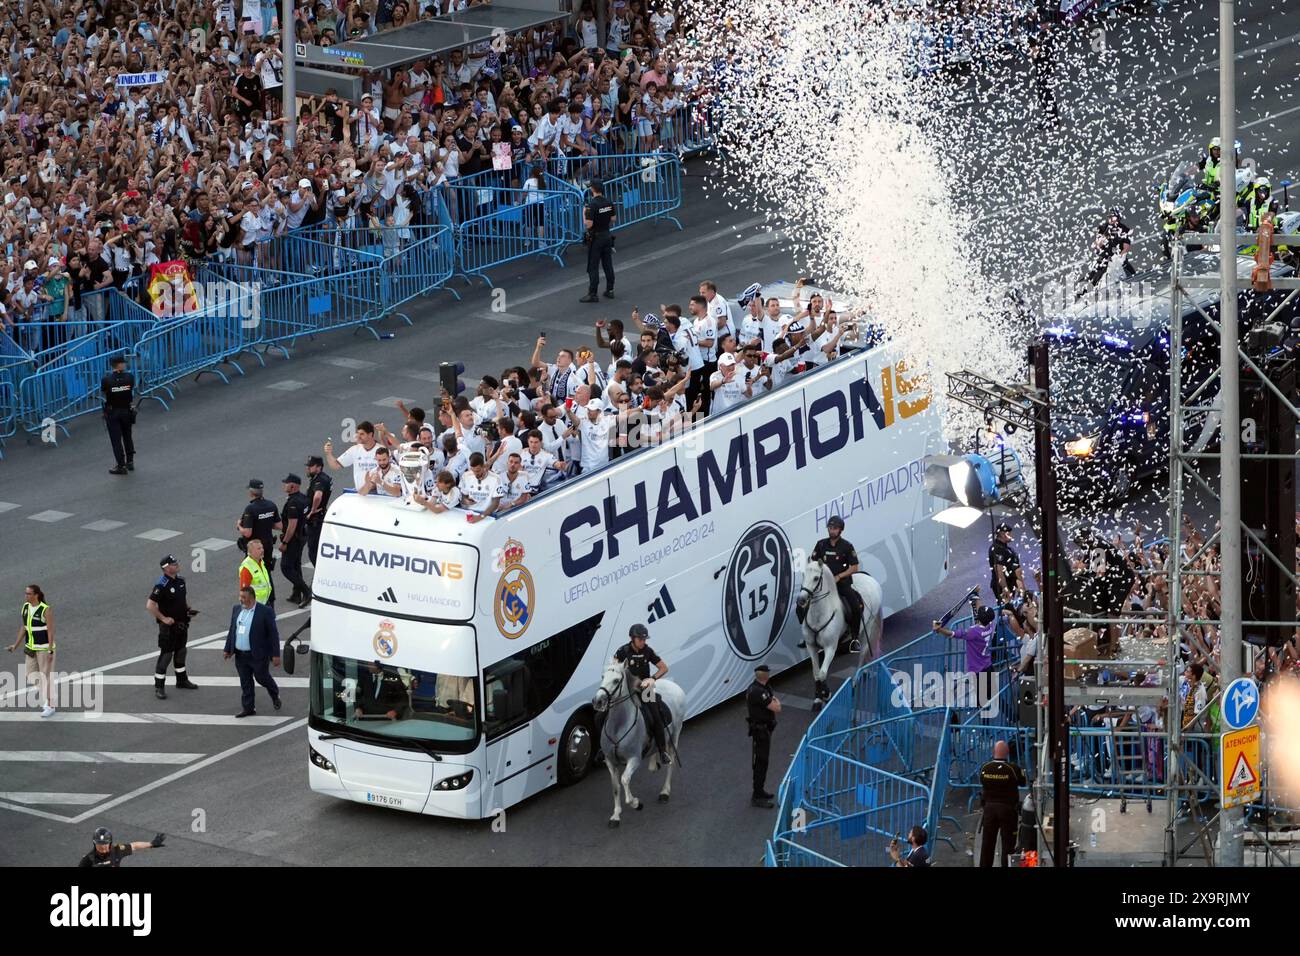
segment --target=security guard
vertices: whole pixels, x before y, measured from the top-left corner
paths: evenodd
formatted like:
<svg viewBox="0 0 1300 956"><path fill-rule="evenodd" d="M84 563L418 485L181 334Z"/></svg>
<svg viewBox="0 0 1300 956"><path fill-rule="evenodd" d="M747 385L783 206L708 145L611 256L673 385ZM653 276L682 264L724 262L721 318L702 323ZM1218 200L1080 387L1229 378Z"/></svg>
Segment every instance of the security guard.
<svg viewBox="0 0 1300 956"><path fill-rule="evenodd" d="M125 370L127 361L124 354L117 354L110 361L111 371L101 378L102 410L116 462L115 468L110 469L110 474L125 475L134 469L135 448L131 431L135 422L134 396L135 380L133 375Z"/></svg>
<svg viewBox="0 0 1300 956"><path fill-rule="evenodd" d="M653 686L653 682L668 674L669 667L648 644L648 630L644 624L638 623L631 626L629 633L629 642L614 653L615 660L626 665L628 670L639 682L637 690L642 712L654 736L661 764L666 765L671 761L666 749L665 733L658 709L658 700L648 700L643 691ZM650 667L653 663L657 669L654 675L650 676Z"/></svg>
<svg viewBox="0 0 1300 956"><path fill-rule="evenodd" d="M826 524L828 536L818 541L813 550L812 559L824 562L829 568L834 576L839 594L849 612L849 632L856 642L862 616L863 607L861 597L852 584L852 576L860 571L859 560L854 546L841 536L845 525L841 515L831 515Z"/></svg>
<svg viewBox="0 0 1300 956"><path fill-rule="evenodd" d="M254 539L262 541L266 565L269 571L273 571L275 566L274 550L274 531L282 530L282 523L278 508L264 497L264 483L259 479L251 479L248 484L249 501L236 525L236 529L242 538L237 542L240 549L246 553L248 542Z"/></svg>
<svg viewBox="0 0 1300 956"><path fill-rule="evenodd" d="M308 549L313 568L316 564L321 531L326 510L332 491L332 478L325 472L323 457L310 455L306 462L309 485L307 490L308 510L305 520L307 532ZM310 590L305 600L310 601Z"/></svg>
<svg viewBox="0 0 1300 956"><path fill-rule="evenodd" d="M589 293L579 301L586 303L598 302L599 270L603 268L606 281L605 298L613 298L615 278L613 262L614 239L610 230L616 218L616 205L605 197L602 183L594 180L591 184L592 196L588 199L583 211L584 226L587 231L588 251L587 269L589 278Z"/></svg>
<svg viewBox="0 0 1300 956"><path fill-rule="evenodd" d="M991 571L991 583L992 593L997 600L1003 600L1010 592L1024 589L1023 573L1019 556L1011 546L1012 526L1003 521L996 529L993 542L988 553L988 559Z"/></svg>
<svg viewBox="0 0 1300 956"><path fill-rule="evenodd" d="M1266 177L1259 177L1252 182L1245 193L1245 197L1241 204L1244 215L1246 228L1251 231L1258 231L1262 223L1264 214L1278 211L1277 201L1271 201L1271 181Z"/></svg>
<svg viewBox="0 0 1300 956"><path fill-rule="evenodd" d="M751 806L763 808L772 808L774 795L764 789L768 768L772 733L776 725L776 717L781 711L780 701L767 685L770 677L770 668L763 663L754 668L755 677L746 694L748 732L752 742L752 783Z"/></svg>
<svg viewBox="0 0 1300 956"><path fill-rule="evenodd" d="M264 548L260 539L253 538L247 543L248 553L239 566L239 587L253 587L257 602L273 607L275 598L272 580L264 559Z"/></svg>
<svg viewBox="0 0 1300 956"><path fill-rule="evenodd" d="M52 678L55 649L53 612L46 601L43 590L36 584L28 584L25 590L25 601L20 607L21 622L18 629L17 640L7 648L10 653L22 645L26 660L25 671L28 682L36 675L43 701L41 716L47 718L55 714Z"/></svg>
<svg viewBox="0 0 1300 956"><path fill-rule="evenodd" d="M152 841L138 841L114 844L111 831L104 827L99 827L94 832L92 850L81 858L78 868L95 867L119 867L121 859L130 856L133 852L153 848L163 848L166 834L160 833L156 834Z"/></svg>
<svg viewBox="0 0 1300 956"><path fill-rule="evenodd" d="M294 587L288 601L304 607L311 592L302 575L301 558L306 539L305 517L308 509L308 499L301 491L301 477L290 472L282 481L282 488L288 496L281 513L284 529L281 536L280 551L282 558L282 573Z"/></svg>
<svg viewBox="0 0 1300 956"><path fill-rule="evenodd" d="M982 825L983 831L980 861L980 867L992 867L995 846L1001 834L1000 860L1004 869L1008 864L1008 858L1016 838L1020 802L1018 789L1028 785L1024 771L1009 760L1009 745L1004 739L994 743L993 758L982 766L979 773L984 808Z"/></svg>
<svg viewBox="0 0 1300 956"><path fill-rule="evenodd" d="M1221 137L1215 137L1210 140L1207 149L1207 153L1202 155L1199 166L1202 176L1201 184L1212 192L1218 192L1221 169Z"/></svg>
<svg viewBox="0 0 1300 956"><path fill-rule="evenodd" d="M190 620L198 613L188 606L185 581L178 573L179 564L175 556L168 554L160 560L162 574L154 586L146 603L146 609L159 625L158 641L160 652L155 668L155 694L158 699L166 699L164 687L168 665L174 661L177 688L195 689L199 686L189 680L186 669L186 645Z"/></svg>

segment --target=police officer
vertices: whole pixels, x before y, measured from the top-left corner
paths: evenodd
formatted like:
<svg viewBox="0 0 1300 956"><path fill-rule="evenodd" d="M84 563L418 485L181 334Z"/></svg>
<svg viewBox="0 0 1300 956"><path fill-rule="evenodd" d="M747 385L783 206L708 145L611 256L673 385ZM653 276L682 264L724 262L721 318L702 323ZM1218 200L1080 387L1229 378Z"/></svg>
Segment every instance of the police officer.
<svg viewBox="0 0 1300 956"><path fill-rule="evenodd" d="M1098 227L1093 246L1094 257L1092 268L1083 278L1083 284L1075 298L1081 298L1100 282L1109 267L1112 257L1119 256L1123 270L1128 277L1136 274L1136 269L1128 260L1128 254L1132 248L1131 229L1123 222L1118 208L1111 208Z"/></svg>
<svg viewBox="0 0 1300 956"><path fill-rule="evenodd" d="M278 508L264 497L264 483L259 479L251 479L248 484L249 501L236 525L236 529L241 536L238 542L240 549L246 553L248 542L253 539L259 540L263 543L265 560L268 571L273 571L275 566L274 549L274 531L283 529Z"/></svg>
<svg viewBox="0 0 1300 956"><path fill-rule="evenodd" d="M167 699L164 688L168 664L174 663L177 688L195 689L199 686L189 680L186 669L186 645L190 620L198 613L188 606L185 581L178 573L178 560L170 553L160 560L162 574L154 586L146 603L146 609L159 624L158 641L160 652L155 668L155 694L158 699Z"/></svg>
<svg viewBox="0 0 1300 956"><path fill-rule="evenodd" d="M605 197L602 183L594 180L591 184L592 195L584 206L583 218L588 240L588 255L587 268L589 279L588 294L579 301L586 303L598 302L599 269L603 268L606 281L605 298L613 298L615 278L612 255L614 244L611 228L616 218L616 205Z"/></svg>
<svg viewBox="0 0 1300 956"><path fill-rule="evenodd" d="M1202 154L1199 164L1199 168L1201 175L1201 185L1213 192L1218 192L1221 167L1221 137L1214 137L1209 142L1206 153Z"/></svg>
<svg viewBox="0 0 1300 956"><path fill-rule="evenodd" d="M776 725L776 717L781 711L781 704L769 687L770 669L766 664L760 664L754 670L755 677L746 694L748 732L752 742L752 783L751 806L763 808L772 808L774 795L764 789L768 767L772 734Z"/></svg>
<svg viewBox="0 0 1300 956"><path fill-rule="evenodd" d="M290 472L283 480L282 489L288 495L281 513L284 528L279 548L282 559L282 573L294 587L288 601L304 607L311 592L302 575L301 559L306 539L305 517L308 509L308 499L301 491L301 477Z"/></svg>
<svg viewBox="0 0 1300 956"><path fill-rule="evenodd" d="M1000 859L1003 867L1008 866L1008 857L1015 842L1020 803L1018 789L1028 785L1024 771L1009 760L1009 746L1006 740L999 740L994 743L993 758L982 766L979 773L984 808L982 825L983 829L980 863L980 867L992 867L995 845L1001 835Z"/></svg>
<svg viewBox="0 0 1300 956"><path fill-rule="evenodd" d="M78 868L95 867L119 867L121 860L134 852L154 848L163 848L166 834L160 833L156 834L152 841L138 841L114 844L111 831L104 827L99 827L94 832L92 840L93 844L92 850L80 858Z"/></svg>
<svg viewBox="0 0 1300 956"><path fill-rule="evenodd" d="M854 546L841 536L845 525L840 515L831 515L826 524L828 536L818 541L814 548L812 559L824 562L830 569L834 577L839 594L850 614L849 633L853 635L855 650L863 609L861 597L852 584L852 576L860 571L859 560ZM802 641L799 646L806 646Z"/></svg>
<svg viewBox="0 0 1300 956"><path fill-rule="evenodd" d="M653 682L668 674L669 667L648 644L648 630L644 624L638 623L631 626L629 633L629 642L618 649L613 656L615 660L626 665L628 670L638 681L637 691L642 712L654 736L661 764L666 765L671 762L666 749L664 728L658 712L658 700L648 700L643 691L653 686ZM651 677L650 665L656 665L656 673Z"/></svg>
<svg viewBox="0 0 1300 956"><path fill-rule="evenodd" d="M125 475L134 469L135 448L131 431L135 421L134 396L135 381L133 375L126 371L126 357L119 353L110 360L111 371L101 379L101 390L103 414L116 462L115 468L110 469L110 474Z"/></svg>
<svg viewBox="0 0 1300 956"><path fill-rule="evenodd" d="M308 549L312 566L316 567L320 535L326 510L332 491L332 478L325 472L323 457L310 455L306 462L307 473L309 481L307 492L308 510L305 520L306 524ZM310 590L308 590L305 601L310 602Z"/></svg>
<svg viewBox="0 0 1300 956"><path fill-rule="evenodd" d="M988 554L988 559L991 570L991 582L992 592L997 601L1005 600L1011 592L1024 589L1023 573L1019 556L1010 544L1013 529L1008 523L1004 522L997 526Z"/></svg>

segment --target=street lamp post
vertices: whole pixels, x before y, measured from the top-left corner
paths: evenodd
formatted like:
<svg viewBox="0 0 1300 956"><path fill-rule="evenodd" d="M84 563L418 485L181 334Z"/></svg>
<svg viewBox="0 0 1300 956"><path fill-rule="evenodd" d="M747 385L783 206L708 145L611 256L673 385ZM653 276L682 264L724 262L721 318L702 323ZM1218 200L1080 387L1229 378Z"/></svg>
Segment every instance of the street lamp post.
<svg viewBox="0 0 1300 956"><path fill-rule="evenodd" d="M292 150L296 147L297 122L296 115L296 69L295 46L295 0L282 0L281 31L283 75L282 94L283 98L282 107L285 119L283 143L287 149Z"/></svg>

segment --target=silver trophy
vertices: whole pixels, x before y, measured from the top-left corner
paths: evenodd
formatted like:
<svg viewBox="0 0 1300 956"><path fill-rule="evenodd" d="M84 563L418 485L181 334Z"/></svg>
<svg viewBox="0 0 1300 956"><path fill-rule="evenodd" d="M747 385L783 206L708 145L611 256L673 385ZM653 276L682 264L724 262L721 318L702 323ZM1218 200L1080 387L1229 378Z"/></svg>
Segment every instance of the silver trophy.
<svg viewBox="0 0 1300 956"><path fill-rule="evenodd" d="M413 504L414 495L420 488L420 480L429 459L429 450L424 446L414 442L402 444L398 457L398 466L404 494L404 503Z"/></svg>

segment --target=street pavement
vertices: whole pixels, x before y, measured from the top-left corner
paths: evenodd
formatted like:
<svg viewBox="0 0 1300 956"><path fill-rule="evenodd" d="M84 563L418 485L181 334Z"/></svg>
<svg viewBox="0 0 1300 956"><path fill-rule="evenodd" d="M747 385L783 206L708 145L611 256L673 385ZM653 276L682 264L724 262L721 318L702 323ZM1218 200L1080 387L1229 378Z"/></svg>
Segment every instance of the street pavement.
<svg viewBox="0 0 1300 956"><path fill-rule="evenodd" d="M734 700L692 721L683 737L683 761L671 804L626 814L620 831L605 828L613 799L603 767L578 786L544 793L507 812L505 830L344 803L311 793L305 766L306 658L293 679L276 674L284 689L284 709L237 722L238 680L219 650L236 590L235 522L246 500L246 480L260 477L280 502L279 481L331 436L339 444L346 419L400 423L396 399L432 408L439 361L465 361L468 381L527 361L538 333L547 333L549 354L562 345L594 344L593 322L686 300L701 279L712 278L730 296L751 282L793 277L800 271L780 231L769 231L757 206L736 208L719 197L706 160L690 161L680 233L671 223L641 224L618 237L618 299L585 306L582 248L570 250L566 266L521 262L492 272L497 295L476 280L459 303L443 292L410 307L413 328L390 322L391 340L341 333L295 342L289 358L267 353L265 367L247 359L228 385L211 376L181 386L169 412L153 401L143 405L136 431L137 471L113 478L107 438L96 416L75 420L57 446L12 440L0 465L0 592L18 606L25 583L38 582L56 611L60 671L101 671L103 697L44 720L18 704L11 685L0 686L0 864L64 865L85 852L93 827L106 824L121 839L146 839L160 829L170 834L166 850L134 858L129 865L550 864L752 865L759 862L773 813L748 807L749 750L742 703ZM155 628L143 609L161 554L176 553L199 615L192 628L189 671L201 689L152 697ZM1240 120L1266 149L1275 179L1300 165L1295 146L1300 110L1278 76L1276 57L1294 58L1294 43L1242 59L1239 91L1267 81L1278 89L1243 103ZM986 527L954 533L950 578L935 592L885 625L890 647L919 634L972 584L985 581ZM811 677L801 666L774 682L788 703L774 739L769 789L774 789L810 718ZM1205 139L1200 126L1151 143L1146 166L1098 171L1099 205L1169 164L1164 153ZM1007 282L1047 273L1084 248L1092 223L1080 222L1078 250L1025 243L1023 261ZM1199 123L1216 115L1212 73L1201 71L1173 81ZM1288 23L1264 4L1249 4L1250 44L1263 47L1288 36ZM1202 37L1174 73L1213 59L1213 46ZM306 610L281 613L282 634L306 622ZM1147 489L1143 511L1155 517L1160 492ZM21 670L21 652L0 660L4 671ZM1131 216L1143 233L1156 228L1146 213ZM637 792L643 797L657 789L643 772ZM837 684L851 667L846 659L834 668ZM1012 215L991 205L984 216Z"/></svg>

